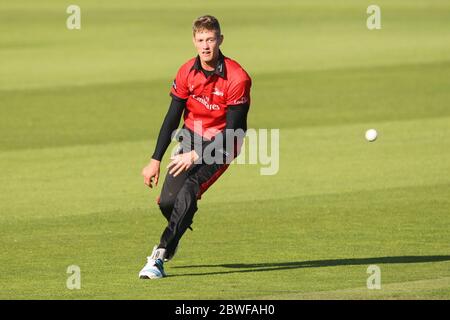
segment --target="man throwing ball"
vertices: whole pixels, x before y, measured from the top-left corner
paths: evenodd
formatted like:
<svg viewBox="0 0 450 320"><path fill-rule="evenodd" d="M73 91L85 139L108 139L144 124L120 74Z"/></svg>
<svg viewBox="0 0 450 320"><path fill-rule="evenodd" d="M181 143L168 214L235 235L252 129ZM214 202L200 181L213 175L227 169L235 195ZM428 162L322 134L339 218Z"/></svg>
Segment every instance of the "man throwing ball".
<svg viewBox="0 0 450 320"><path fill-rule="evenodd" d="M177 152L172 156L158 202L161 211L168 223L161 236L159 245L155 246L152 253L147 259L147 263L139 273L140 279L157 279L165 276L164 263L170 260L175 255L180 239L193 222L194 215L197 210L197 202L201 196L223 173L228 167L230 162L238 155L247 127L247 115L250 104L251 79L244 69L235 61L223 55L220 48L224 38L218 21L214 16L206 15L195 20L193 24L193 42L198 54L180 67L172 86L170 94L172 100L160 130L155 149L150 163L143 169L144 183L151 188L158 185L161 160L171 141L172 135L178 127L182 116L184 120L183 128L177 137L180 142Z"/></svg>

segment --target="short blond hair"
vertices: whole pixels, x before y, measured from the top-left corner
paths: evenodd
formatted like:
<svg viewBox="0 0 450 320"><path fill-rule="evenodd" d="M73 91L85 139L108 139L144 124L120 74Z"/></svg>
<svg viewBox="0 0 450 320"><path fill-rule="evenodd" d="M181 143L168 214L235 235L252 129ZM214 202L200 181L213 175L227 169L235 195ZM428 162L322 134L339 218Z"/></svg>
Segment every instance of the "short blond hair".
<svg viewBox="0 0 450 320"><path fill-rule="evenodd" d="M219 36L221 35L221 31L219 21L214 16L208 15L203 15L205 16L201 16L194 20L193 25L193 35L195 36L196 32L199 32L203 30L214 31L218 37Z"/></svg>

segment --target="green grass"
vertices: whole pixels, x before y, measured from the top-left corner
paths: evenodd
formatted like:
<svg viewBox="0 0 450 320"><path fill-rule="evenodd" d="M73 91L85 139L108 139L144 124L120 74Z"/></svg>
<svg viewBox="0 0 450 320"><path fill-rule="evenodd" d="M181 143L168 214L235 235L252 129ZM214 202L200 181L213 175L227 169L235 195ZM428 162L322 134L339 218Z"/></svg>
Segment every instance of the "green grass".
<svg viewBox="0 0 450 320"><path fill-rule="evenodd" d="M450 5L445 1L380 1L383 29L369 32L365 27L366 9L371 2L349 1L338 5L333 1L229 1L221 4L151 1L116 1L107 5L98 1L77 1L82 9L82 30L69 32L65 27L67 3L47 0L31 6L26 0L0 4L0 266L0 299L211 299L450 299L450 108L450 32L448 28ZM171 80L180 64L195 54L190 41L190 22L207 11L220 17L225 38L223 53L237 59L253 77L252 106L248 126L252 128L280 128L280 168L275 176L260 176L260 165L233 165L204 195L194 220L194 232L187 231L176 258L165 266L170 277L159 281L142 281L136 277L153 245L157 243L165 222L154 201L158 191L145 189L139 173L153 151L156 136L168 105ZM381 267L382 290L368 290L366 285L368 265ZM78 265L81 269L81 290L67 290L67 266ZM376 128L380 138L372 144L364 140L365 129Z"/></svg>

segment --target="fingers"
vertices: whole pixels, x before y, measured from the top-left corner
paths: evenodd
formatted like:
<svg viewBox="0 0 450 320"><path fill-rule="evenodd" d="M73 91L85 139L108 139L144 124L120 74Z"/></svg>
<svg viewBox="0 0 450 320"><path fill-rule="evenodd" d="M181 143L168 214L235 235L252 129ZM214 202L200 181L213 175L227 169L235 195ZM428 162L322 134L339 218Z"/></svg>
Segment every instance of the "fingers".
<svg viewBox="0 0 450 320"><path fill-rule="evenodd" d="M153 188L153 184L152 186L154 176L148 175L144 175L144 184L151 188ZM156 187L156 182L155 185Z"/></svg>
<svg viewBox="0 0 450 320"><path fill-rule="evenodd" d="M167 169L168 169L174 165L178 163L178 159L175 159L171 161L166 168Z"/></svg>
<svg viewBox="0 0 450 320"><path fill-rule="evenodd" d="M155 188L158 184L159 176L159 174L156 174L155 177L155 182L154 180L155 184Z"/></svg>
<svg viewBox="0 0 450 320"><path fill-rule="evenodd" d="M190 168L192 164L188 163L183 163L183 165L177 170L173 176L175 177L177 176L184 171L186 171Z"/></svg>
<svg viewBox="0 0 450 320"><path fill-rule="evenodd" d="M185 170L187 170L188 165L184 164L179 168L179 169L173 176L175 177L179 175L179 174Z"/></svg>
<svg viewBox="0 0 450 320"><path fill-rule="evenodd" d="M144 184L148 186L149 186L150 182L150 177L144 176Z"/></svg>
<svg viewBox="0 0 450 320"><path fill-rule="evenodd" d="M170 158L172 161L170 162L166 168L167 169L168 169L182 160L181 155L175 155Z"/></svg>
<svg viewBox="0 0 450 320"><path fill-rule="evenodd" d="M169 168L169 174L171 174L178 169L181 164L182 166L182 161L179 160L181 160L180 157L176 156L171 157L172 160L167 167L168 170Z"/></svg>
<svg viewBox="0 0 450 320"><path fill-rule="evenodd" d="M177 164L176 162L170 170L169 169L169 174L173 174L173 173L178 171L184 164L183 162L177 162Z"/></svg>
<svg viewBox="0 0 450 320"><path fill-rule="evenodd" d="M176 155L171 157L171 161L167 167L168 170L169 168L169 174L173 175L175 177L185 170L186 170L191 166L191 162L187 162L186 157L184 159L183 156L187 154L183 154L181 155Z"/></svg>
<svg viewBox="0 0 450 320"><path fill-rule="evenodd" d="M153 181L153 177L152 176L149 180L149 185L147 185L151 188L153 188L153 184L152 186Z"/></svg>

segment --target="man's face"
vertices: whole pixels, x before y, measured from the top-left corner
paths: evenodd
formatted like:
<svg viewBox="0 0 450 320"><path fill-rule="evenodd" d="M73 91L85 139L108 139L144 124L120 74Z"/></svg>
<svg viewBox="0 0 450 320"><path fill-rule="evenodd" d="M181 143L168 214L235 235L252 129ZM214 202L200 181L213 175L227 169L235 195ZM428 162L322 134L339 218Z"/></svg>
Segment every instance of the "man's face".
<svg viewBox="0 0 450 320"><path fill-rule="evenodd" d="M205 30L200 31L196 32L193 38L194 45L202 61L207 63L212 61L219 56L219 48L222 43L223 39L223 35L218 36L215 31Z"/></svg>

